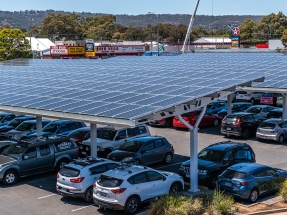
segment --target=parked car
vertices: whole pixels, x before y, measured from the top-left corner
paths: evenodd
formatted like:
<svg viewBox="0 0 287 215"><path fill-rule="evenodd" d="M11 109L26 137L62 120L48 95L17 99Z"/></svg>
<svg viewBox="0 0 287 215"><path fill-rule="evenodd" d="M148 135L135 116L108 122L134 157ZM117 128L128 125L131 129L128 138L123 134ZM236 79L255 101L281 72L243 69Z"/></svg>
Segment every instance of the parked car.
<svg viewBox="0 0 287 215"><path fill-rule="evenodd" d="M227 102L222 100L216 100L216 101L209 103L206 107L206 112L208 112L212 114L216 114L223 109L227 107Z"/></svg>
<svg viewBox="0 0 287 215"><path fill-rule="evenodd" d="M221 142L213 144L205 148L198 153L198 180L199 184L204 185L210 188L214 188L217 180L217 176L219 175L230 166L231 166L237 163L244 163L248 162L252 163L256 162L255 155L254 151L252 149L249 145L245 143L233 142L228 141L226 142ZM190 162L189 160L182 163L178 173L186 180L189 180L190 174Z"/></svg>
<svg viewBox="0 0 287 215"><path fill-rule="evenodd" d="M263 118L265 118L270 111L274 109L274 107L273 106L265 105L256 105L252 106L245 111L248 113L253 113L258 115L262 117Z"/></svg>
<svg viewBox="0 0 287 215"><path fill-rule="evenodd" d="M231 113L242 112L246 111L248 108L252 106L252 104L247 102L236 102L231 104ZM223 119L227 114L227 107L224 109L223 109L217 113L218 117L221 119Z"/></svg>
<svg viewBox="0 0 287 215"><path fill-rule="evenodd" d="M14 129L23 122L29 120L35 120L36 118L32 116L20 116L22 117L17 117L12 120L6 125L0 127L0 134L5 135L6 133L7 132Z"/></svg>
<svg viewBox="0 0 287 215"><path fill-rule="evenodd" d="M258 197L265 194L271 193L276 191L276 187L273 185L277 182L275 180L279 178L287 178L287 171L280 169L274 168L260 164L254 163L239 163L241 164L236 164L230 167L225 171L218 177L218 182L220 189L226 193L242 199L245 199L253 203L257 201Z"/></svg>
<svg viewBox="0 0 287 215"><path fill-rule="evenodd" d="M68 120L57 120L52 122L51 122L42 129L42 137L53 136L60 135L64 136L79 128L86 127L85 123ZM37 137L37 132L35 131L28 135L29 138L33 137Z"/></svg>
<svg viewBox="0 0 287 215"><path fill-rule="evenodd" d="M276 105L280 107L283 107L283 96L278 96L277 98Z"/></svg>
<svg viewBox="0 0 287 215"><path fill-rule="evenodd" d="M262 122L258 128L256 133L256 137L259 139L264 139L277 141L282 144L287 137L287 120L272 118L273 119L269 119Z"/></svg>
<svg viewBox="0 0 287 215"><path fill-rule="evenodd" d="M101 174L107 171L115 168L117 164L116 162L105 159L96 159L89 157L90 158L77 159L66 165L58 172L57 177L56 189L62 196L83 198L86 202L93 202L93 184L99 179Z"/></svg>
<svg viewBox="0 0 287 215"><path fill-rule="evenodd" d="M27 176L42 173L47 171L56 170L57 172L62 168L68 163L74 159L78 158L77 151L77 145L67 137L55 137L51 139L30 139L26 141L22 141L16 144L10 145L0 156L0 180L6 185L11 185L16 183L19 178Z"/></svg>
<svg viewBox="0 0 287 215"><path fill-rule="evenodd" d="M133 166L121 167L121 166L117 168L106 172L102 174L99 180L95 182L94 186L93 197L95 204L99 206L99 207L116 210L124 210L126 214L135 214L141 204L157 197L169 194L177 194L183 190L184 184L182 177L174 173L155 170L151 168L140 166Z"/></svg>
<svg viewBox="0 0 287 215"><path fill-rule="evenodd" d="M29 135L37 129L36 126L36 120L28 120L23 122L14 129L11 130L6 133L5 135L14 139L18 140L22 139L26 139ZM51 120L45 120L47 119L43 120L42 121L42 127L45 127L49 122L50 124Z"/></svg>
<svg viewBox="0 0 287 215"><path fill-rule="evenodd" d="M275 108L273 109L267 114L266 118L282 118L283 114L283 109L281 108Z"/></svg>
<svg viewBox="0 0 287 215"><path fill-rule="evenodd" d="M68 134L67 137L68 137L74 141L75 143L79 145L80 144L85 140L89 139L90 137L90 127L83 127L78 129L77 129ZM97 127L97 132L99 132L103 129L101 127Z"/></svg>
<svg viewBox="0 0 287 215"><path fill-rule="evenodd" d="M127 141L128 141L136 137L140 137L149 136L151 135L147 125L143 124L141 125L137 125L136 127L132 128L123 128L117 129L113 126L107 126L102 129L97 135L97 146L98 156L106 158L110 152L111 153L114 150L118 148ZM91 140L89 139L84 141L83 141L79 148L79 155L82 157L89 156L91 155L90 148Z"/></svg>
<svg viewBox="0 0 287 215"><path fill-rule="evenodd" d="M275 105L276 105L277 99L278 96L282 96L282 94L276 93L264 93L261 98L260 100L260 104Z"/></svg>
<svg viewBox="0 0 287 215"><path fill-rule="evenodd" d="M263 92L250 92L242 91L238 91L236 95L236 101L241 101L250 102L253 106L255 103L259 103L262 95L263 95Z"/></svg>
<svg viewBox="0 0 287 215"><path fill-rule="evenodd" d="M219 115L208 113L210 112L205 112L205 113L200 123L199 122L199 127L212 126L210 125L217 126L218 126L220 122L218 116ZM185 113L181 115L183 119L193 126L196 122L201 112L201 110L197 110L187 113ZM174 127L179 128L187 128L180 120L179 122L178 116L175 116L173 119L173 123Z"/></svg>
<svg viewBox="0 0 287 215"><path fill-rule="evenodd" d="M225 136L229 136L233 135L236 136L240 136L244 138L249 138L251 134L257 133L256 132L258 127L264 119L259 116L259 115L246 112L239 112L227 116L222 120L221 125L221 133L225 135Z"/></svg>
<svg viewBox="0 0 287 215"><path fill-rule="evenodd" d="M173 118L175 117L167 117L169 118L164 118L152 121L149 122L149 125L158 125L166 127L170 128L168 127L173 127Z"/></svg>
<svg viewBox="0 0 287 215"><path fill-rule="evenodd" d="M148 165L160 162L164 162L167 164L171 163L174 154L174 150L173 145L168 142L166 138L159 136L151 136L147 137L141 137L135 138L127 142L120 146L117 150L113 151L108 155L108 159L116 161L128 162L132 161L142 165Z"/></svg>
<svg viewBox="0 0 287 215"><path fill-rule="evenodd" d="M8 147L12 144L16 144L18 142L6 136L2 135L0 135L0 154Z"/></svg>
<svg viewBox="0 0 287 215"><path fill-rule="evenodd" d="M0 113L0 126L6 125L7 124L16 117L16 115L12 113L4 112L2 113Z"/></svg>

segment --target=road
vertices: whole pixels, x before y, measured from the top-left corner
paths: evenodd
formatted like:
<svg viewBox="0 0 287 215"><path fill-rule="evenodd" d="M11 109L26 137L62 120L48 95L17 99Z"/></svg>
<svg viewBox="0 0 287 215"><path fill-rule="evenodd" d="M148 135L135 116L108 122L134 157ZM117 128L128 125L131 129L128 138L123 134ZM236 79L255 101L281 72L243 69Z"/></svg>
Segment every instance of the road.
<svg viewBox="0 0 287 215"><path fill-rule="evenodd" d="M25 178L15 185L10 187L6 187L0 182L0 200L1 198L0 208L1 214L12 215L18 214L27 215L37 215L35 214L48 215L59 214L64 215L68 214L83 215L88 215L92 214L97 215L123 215L123 212L107 210L100 210L92 204L87 203L80 199L68 198L58 195L55 188L56 180L56 173L53 172ZM251 145L251 146L255 152L257 162L275 167L281 168L287 170L287 140L285 144L281 145L275 142L258 142L254 137L248 140L243 140L240 138L232 138L231 141L245 142ZM164 128L150 127L151 133L154 135L158 135L166 137L174 146L175 152L176 154L171 165L166 166L162 164L153 165L152 167L157 169L177 172L181 162L187 160L189 155L189 132L186 130L180 130ZM199 132L199 150L213 143L223 141L227 141L229 140L220 134L219 127L202 128ZM139 215L147 209L145 205L138 213Z"/></svg>

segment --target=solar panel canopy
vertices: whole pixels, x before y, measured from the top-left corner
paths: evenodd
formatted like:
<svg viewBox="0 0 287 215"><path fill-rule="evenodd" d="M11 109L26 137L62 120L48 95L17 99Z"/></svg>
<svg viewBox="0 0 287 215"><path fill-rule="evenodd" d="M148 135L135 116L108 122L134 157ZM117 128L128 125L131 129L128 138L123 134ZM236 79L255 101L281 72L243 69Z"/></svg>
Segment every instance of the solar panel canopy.
<svg viewBox="0 0 287 215"><path fill-rule="evenodd" d="M282 83L281 87L287 86L286 77L286 71L287 67L284 63L285 56L278 54L245 54L241 53L217 54L200 53L182 55L174 57L169 56L153 57L117 57L104 60L56 60L24 59L7 61L0 63L0 76L1 80L0 91L0 107L18 107L22 110L35 110L35 114L41 115L39 111L44 110L56 113L74 114L80 116L96 116L98 123L105 122L106 119L113 120L115 124L122 124L133 125L136 119L143 118L148 115L218 92L267 76L266 84Z"/></svg>

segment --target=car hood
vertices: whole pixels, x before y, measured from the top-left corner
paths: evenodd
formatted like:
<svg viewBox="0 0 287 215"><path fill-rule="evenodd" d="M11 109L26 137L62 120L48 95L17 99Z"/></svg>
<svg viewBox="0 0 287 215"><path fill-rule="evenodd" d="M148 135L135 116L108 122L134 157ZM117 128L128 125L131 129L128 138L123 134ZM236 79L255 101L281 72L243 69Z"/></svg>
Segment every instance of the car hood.
<svg viewBox="0 0 287 215"><path fill-rule="evenodd" d="M198 169L204 170L216 167L218 166L218 164L214 162L210 161L202 160L203 159L198 159ZM184 162L181 164L184 166L190 166L190 162L189 160Z"/></svg>
<svg viewBox="0 0 287 215"><path fill-rule="evenodd" d="M135 152L131 152L119 150L114 150L116 151L111 152L108 157L108 159L110 159L116 161L120 161L127 157L134 157L136 153Z"/></svg>
<svg viewBox="0 0 287 215"><path fill-rule="evenodd" d="M102 146L107 143L112 142L112 140L108 140L99 138L97 138L97 146ZM81 144L86 145L90 145L91 141L91 139L90 139L83 141L83 143Z"/></svg>
<svg viewBox="0 0 287 215"><path fill-rule="evenodd" d="M48 136L54 135L54 133L50 132L42 132L42 135L43 137ZM32 137L36 137L37 135L37 131L33 131L35 132L31 132L29 136Z"/></svg>
<svg viewBox="0 0 287 215"><path fill-rule="evenodd" d="M5 165L16 161L17 160L8 156L0 155L0 168L1 166L5 166Z"/></svg>
<svg viewBox="0 0 287 215"><path fill-rule="evenodd" d="M8 136L12 136L25 133L29 131L20 131L13 129L14 130L11 130L5 134Z"/></svg>
<svg viewBox="0 0 287 215"><path fill-rule="evenodd" d="M13 126L5 125L6 126L1 126L0 128L0 132L6 132L11 130L15 128Z"/></svg>

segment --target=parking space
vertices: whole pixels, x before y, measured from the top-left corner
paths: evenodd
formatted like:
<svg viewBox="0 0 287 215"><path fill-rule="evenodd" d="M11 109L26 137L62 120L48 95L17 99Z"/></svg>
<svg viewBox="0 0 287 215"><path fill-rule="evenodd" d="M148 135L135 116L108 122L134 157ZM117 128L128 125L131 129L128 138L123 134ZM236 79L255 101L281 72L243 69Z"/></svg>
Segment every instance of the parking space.
<svg viewBox="0 0 287 215"><path fill-rule="evenodd" d="M25 215L36 214L89 214L97 214L102 215L109 214L113 215L114 214L120 215L124 214L123 212L98 209L95 205L88 203L81 199L68 198L60 196L56 191L55 185L56 183L56 173L54 172L28 177L23 179L13 186L7 187L0 183L0 197L1 199L0 210L2 214L21 214ZM173 161L170 165L161 164L153 165L152 167L160 170L177 172L181 163L189 158L189 132L186 130L181 130L156 127L150 127L151 133L154 135L158 135L166 137L169 142L173 144L175 151L175 155ZM258 142L255 137L245 140L240 138L232 137L230 140L248 143L256 153L256 162L280 168L287 169L287 149L287 144L279 144L276 142ZM229 140L222 135L219 127L207 127L199 131L199 150L213 143ZM145 211L145 206L137 213L139 214Z"/></svg>

